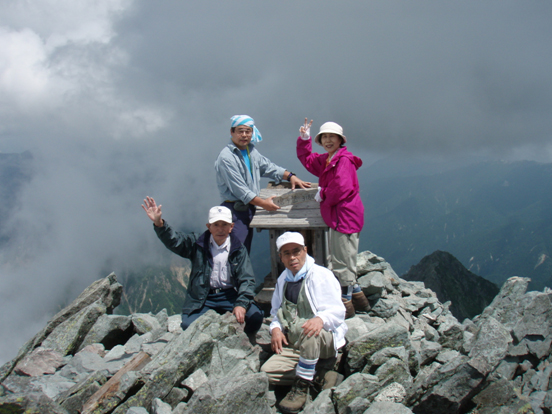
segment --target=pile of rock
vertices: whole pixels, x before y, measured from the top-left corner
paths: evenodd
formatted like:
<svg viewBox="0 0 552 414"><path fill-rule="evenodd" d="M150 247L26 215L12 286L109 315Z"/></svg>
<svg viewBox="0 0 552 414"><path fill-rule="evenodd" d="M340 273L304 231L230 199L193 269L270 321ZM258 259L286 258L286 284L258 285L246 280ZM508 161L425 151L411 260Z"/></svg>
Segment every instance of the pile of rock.
<svg viewBox="0 0 552 414"><path fill-rule="evenodd" d="M347 378L339 385L313 396L304 413L517 413L549 413L552 406L550 351L552 315L551 292L526 292L528 279L515 277L508 280L491 305L479 317L459 323L449 312L449 303L441 304L434 293L419 282L408 282L397 277L388 263L369 252L359 254L360 283L372 306L372 310L348 320L349 332L339 368ZM188 413L277 413L277 398L260 366L270 355L270 336L265 323L253 346L233 316L208 312L183 332L179 328L179 316L140 314L125 316L110 314L120 299L122 288L113 274L92 285L69 306L53 318L44 329L23 347L15 359L2 367L0 374L0 412L59 413L171 414Z"/></svg>

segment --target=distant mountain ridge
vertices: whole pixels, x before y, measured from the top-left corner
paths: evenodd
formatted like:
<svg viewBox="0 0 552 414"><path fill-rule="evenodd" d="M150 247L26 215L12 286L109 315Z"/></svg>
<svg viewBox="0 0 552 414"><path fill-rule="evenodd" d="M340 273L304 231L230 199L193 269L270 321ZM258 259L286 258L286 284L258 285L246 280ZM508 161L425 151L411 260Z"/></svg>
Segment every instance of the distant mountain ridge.
<svg viewBox="0 0 552 414"><path fill-rule="evenodd" d="M419 281L424 282L425 287L435 292L439 301L444 303L451 300L450 311L457 319L461 321L467 318L472 318L482 313L485 308L491 303L499 291L498 286L481 277L474 274L465 268L454 256L447 252L436 251L422 259L419 263L413 266L401 277L408 281Z"/></svg>
<svg viewBox="0 0 552 414"><path fill-rule="evenodd" d="M461 261L468 269L499 285L512 275L532 278L531 289L541 289L545 286L552 286L552 262L550 258L552 226L552 193L549 186L552 181L552 165L524 161L520 162L485 162L435 174L407 177L401 174L377 179L370 181L371 172L381 177L381 164L365 169L360 173L362 199L365 205L365 226L361 235L360 250L371 250L385 257L392 263L399 274L406 272L412 264L436 250L448 251Z"/></svg>
<svg viewBox="0 0 552 414"><path fill-rule="evenodd" d="M551 237L552 229L552 193L549 188L552 177L552 165L528 161L512 162L481 162L465 166L458 166L466 161L460 160L454 165L450 163L430 162L421 163L414 159L403 161L382 160L359 170L361 194L365 207L365 226L360 237L359 251L370 250L388 259L399 274L404 274L424 257L437 250L448 251L471 271L499 285L512 275L532 278L530 288L540 290L546 286L552 287ZM29 151L21 154L0 154L0 194L5 202L0 209L0 230L11 209L17 206L19 190L32 178L33 159ZM257 241L252 250L252 260L258 283L262 281L270 268L268 235L264 232L255 236ZM8 240L9 235L0 236L0 249ZM418 175L412 176L414 170Z"/></svg>

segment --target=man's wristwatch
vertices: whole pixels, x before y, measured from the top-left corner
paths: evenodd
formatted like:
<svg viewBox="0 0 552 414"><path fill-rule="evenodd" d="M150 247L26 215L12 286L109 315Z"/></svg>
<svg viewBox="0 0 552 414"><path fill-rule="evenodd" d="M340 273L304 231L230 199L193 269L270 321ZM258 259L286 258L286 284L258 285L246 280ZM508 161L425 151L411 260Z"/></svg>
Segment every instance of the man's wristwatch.
<svg viewBox="0 0 552 414"><path fill-rule="evenodd" d="M287 180L290 181L291 181L292 176L296 176L297 175L292 172L289 172Z"/></svg>

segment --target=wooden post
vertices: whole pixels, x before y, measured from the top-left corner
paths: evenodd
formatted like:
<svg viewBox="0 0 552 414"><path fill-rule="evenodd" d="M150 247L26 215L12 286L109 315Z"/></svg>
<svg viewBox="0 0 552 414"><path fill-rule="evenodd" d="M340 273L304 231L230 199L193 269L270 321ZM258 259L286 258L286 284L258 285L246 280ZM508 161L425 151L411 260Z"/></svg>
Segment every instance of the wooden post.
<svg viewBox="0 0 552 414"><path fill-rule="evenodd" d="M152 360L146 352L140 352L135 356L96 392L89 399L83 406L81 414L91 414L101 405L103 401L112 397L119 391L119 386L121 378L127 372L140 370Z"/></svg>

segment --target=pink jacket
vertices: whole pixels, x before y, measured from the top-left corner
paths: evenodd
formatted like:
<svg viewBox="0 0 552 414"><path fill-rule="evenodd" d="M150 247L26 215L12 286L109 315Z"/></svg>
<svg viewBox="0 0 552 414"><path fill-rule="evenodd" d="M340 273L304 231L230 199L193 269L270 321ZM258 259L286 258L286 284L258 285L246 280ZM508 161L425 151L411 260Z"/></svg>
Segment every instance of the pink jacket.
<svg viewBox="0 0 552 414"><path fill-rule="evenodd" d="M348 151L346 147L340 148L326 167L327 153L320 154L312 152L312 139L304 140L299 137L297 141L297 156L305 168L311 173L319 178L319 186L323 188L321 192L322 201L320 205L322 218L329 227L341 233L348 234L357 233L362 230L364 223L364 207L360 197L357 170L362 164L362 160Z"/></svg>

